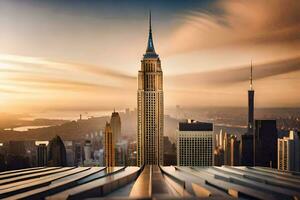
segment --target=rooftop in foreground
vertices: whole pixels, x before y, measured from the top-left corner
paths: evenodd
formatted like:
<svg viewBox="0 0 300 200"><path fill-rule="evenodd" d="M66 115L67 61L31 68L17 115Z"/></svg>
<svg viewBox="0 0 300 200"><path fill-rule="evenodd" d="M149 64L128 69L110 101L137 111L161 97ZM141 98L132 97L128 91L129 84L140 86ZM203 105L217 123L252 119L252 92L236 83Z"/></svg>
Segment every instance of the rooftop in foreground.
<svg viewBox="0 0 300 200"><path fill-rule="evenodd" d="M0 173L0 198L11 199L232 199L236 198L245 199L300 199L300 174L295 172L284 172L268 168L254 167L208 167L204 168L196 167L173 167L145 166L144 168L134 167L112 167L108 168L102 167L44 167L10 171Z"/></svg>

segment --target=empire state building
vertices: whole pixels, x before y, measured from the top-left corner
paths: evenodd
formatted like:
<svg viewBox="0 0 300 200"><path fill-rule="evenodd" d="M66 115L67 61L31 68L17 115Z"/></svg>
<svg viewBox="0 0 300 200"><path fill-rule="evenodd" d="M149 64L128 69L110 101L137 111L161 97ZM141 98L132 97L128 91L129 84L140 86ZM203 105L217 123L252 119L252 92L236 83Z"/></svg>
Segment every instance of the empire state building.
<svg viewBox="0 0 300 200"><path fill-rule="evenodd" d="M137 165L140 166L144 164L155 165L163 165L163 142L164 120L163 86L163 73L161 67L161 63L158 54L156 54L153 43L151 23L151 14L150 12L149 21L149 32L147 48L142 60L141 61L141 68L138 74L138 80L137 103L138 104L137 111Z"/></svg>

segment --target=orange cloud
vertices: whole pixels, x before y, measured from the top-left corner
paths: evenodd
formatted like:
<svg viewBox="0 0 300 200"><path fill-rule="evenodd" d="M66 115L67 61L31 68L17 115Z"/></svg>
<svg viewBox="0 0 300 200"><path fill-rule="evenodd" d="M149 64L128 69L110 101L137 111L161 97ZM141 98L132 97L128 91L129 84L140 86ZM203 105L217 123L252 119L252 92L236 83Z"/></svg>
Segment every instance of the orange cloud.
<svg viewBox="0 0 300 200"><path fill-rule="evenodd" d="M203 72L195 73L189 73L177 75L166 77L166 83L174 88L179 88L183 86L186 88L201 88L204 84L206 88L210 86L214 87L218 86L218 87L226 85L235 84L240 82L244 82L249 80L250 69L250 65L245 66L241 66L224 69L212 70ZM295 72L300 71L300 57L295 57L289 59L279 60L271 62L261 63L254 63L254 71L253 75L255 80L276 76L276 75L287 74L291 72Z"/></svg>
<svg viewBox="0 0 300 200"><path fill-rule="evenodd" d="M213 5L214 12L210 12L201 10L189 12L183 16L185 19L181 26L173 33L169 42L167 43L172 45L165 51L170 54L197 51L209 48L224 47L258 45L288 45L292 48L294 53L300 49L300 1L296 0L288 0L284 1L278 0L269 1L265 0L256 0L250 1L244 0L240 1L230 0L222 0Z"/></svg>

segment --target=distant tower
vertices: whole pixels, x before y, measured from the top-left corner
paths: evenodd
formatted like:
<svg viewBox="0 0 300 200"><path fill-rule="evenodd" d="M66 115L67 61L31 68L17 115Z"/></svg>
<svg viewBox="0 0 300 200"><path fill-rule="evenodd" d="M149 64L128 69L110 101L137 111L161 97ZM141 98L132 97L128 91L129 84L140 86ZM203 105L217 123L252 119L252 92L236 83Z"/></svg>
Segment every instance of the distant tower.
<svg viewBox="0 0 300 200"><path fill-rule="evenodd" d="M86 161L88 161L92 160L91 153L92 152L91 149L92 148L91 145L91 141L90 140L86 140L85 142L84 149L84 157Z"/></svg>
<svg viewBox="0 0 300 200"><path fill-rule="evenodd" d="M111 167L111 166L115 166L115 149L114 136L111 127L112 126L108 123L106 123L105 130L105 158L106 166Z"/></svg>
<svg viewBox="0 0 300 200"><path fill-rule="evenodd" d="M159 57L156 53L154 48L152 36L151 19L151 14L150 12L149 21L149 32L148 43L146 51L141 62L141 69L138 74L138 81L137 102L138 106L137 119L137 165L140 166L144 164L152 164L156 165L158 164L163 165L163 141L164 119L163 90L163 73L161 67L161 63Z"/></svg>
<svg viewBox="0 0 300 200"><path fill-rule="evenodd" d="M250 89L248 91L248 132L246 133L251 134L253 134L254 126L254 94L253 85L252 80L253 82L253 75L252 77L253 71L252 66L252 62L251 60L250 77Z"/></svg>
<svg viewBox="0 0 300 200"><path fill-rule="evenodd" d="M119 142L121 139L121 121L119 113L114 111L111 116L110 123L113 135L114 135L114 139L115 139L114 143Z"/></svg>
<svg viewBox="0 0 300 200"><path fill-rule="evenodd" d="M66 149L63 142L61 138L57 135L50 141L49 145L48 162L47 166L66 166L67 164L66 153Z"/></svg>
<svg viewBox="0 0 300 200"><path fill-rule="evenodd" d="M38 144L37 147L37 166L42 167L42 166L46 166L47 164L47 144L43 143L42 144Z"/></svg>

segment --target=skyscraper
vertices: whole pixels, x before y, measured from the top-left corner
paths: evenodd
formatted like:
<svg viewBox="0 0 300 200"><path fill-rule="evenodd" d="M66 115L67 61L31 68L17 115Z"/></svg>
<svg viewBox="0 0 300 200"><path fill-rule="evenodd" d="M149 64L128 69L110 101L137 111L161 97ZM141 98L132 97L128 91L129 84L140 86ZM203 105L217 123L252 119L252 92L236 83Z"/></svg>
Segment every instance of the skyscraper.
<svg viewBox="0 0 300 200"><path fill-rule="evenodd" d="M115 146L113 133L111 127L109 123L106 123L105 128L105 160L106 166L111 167L111 166L115 166Z"/></svg>
<svg viewBox="0 0 300 200"><path fill-rule="evenodd" d="M276 120L255 120L255 126L254 143L253 141L254 149L254 165L257 166L270 167L277 168L277 140L278 136L277 135Z"/></svg>
<svg viewBox="0 0 300 200"><path fill-rule="evenodd" d="M164 120L163 88L163 73L161 67L161 63L158 54L156 54L153 43L151 23L151 14L150 12L149 21L149 30L148 43L146 51L141 62L141 69L138 74L138 81L137 102L138 106L137 108L138 112L137 117L137 165L140 166L144 164L163 164L163 142Z"/></svg>
<svg viewBox="0 0 300 200"><path fill-rule="evenodd" d="M250 89L248 91L248 134L253 134L254 124L254 95L253 84L252 82L253 78L252 73L253 75L252 61L251 61L250 78Z"/></svg>
<svg viewBox="0 0 300 200"><path fill-rule="evenodd" d="M228 163L232 166L236 166L240 165L240 142L241 141L237 140L237 136L236 135L232 135L230 138L230 163Z"/></svg>
<svg viewBox="0 0 300 200"><path fill-rule="evenodd" d="M179 128L177 132L177 166L212 166L214 162L213 159L214 137L213 128L213 124L211 123L196 122L192 120L187 122L179 122Z"/></svg>
<svg viewBox="0 0 300 200"><path fill-rule="evenodd" d="M37 155L37 166L46 166L47 164L47 145L49 144L45 143L38 143L38 145L36 141Z"/></svg>
<svg viewBox="0 0 300 200"><path fill-rule="evenodd" d="M251 60L250 77L249 81L250 83L250 88L248 91L248 114L247 133L243 135L242 134L241 143L241 148L240 146L241 152L241 164L247 166L253 166L253 156L254 158L253 151L254 151L253 146L254 125L254 99L253 80L253 71L252 62Z"/></svg>
<svg viewBox="0 0 300 200"><path fill-rule="evenodd" d="M121 141L121 121L119 113L114 111L111 116L110 123L113 135L114 135L114 139L115 139L114 143Z"/></svg>
<svg viewBox="0 0 300 200"><path fill-rule="evenodd" d="M92 153L91 153L92 151L91 150L92 146L91 148L91 142L90 140L86 140L84 146L84 157L85 161L89 161L92 160L92 156L91 158Z"/></svg>
<svg viewBox="0 0 300 200"><path fill-rule="evenodd" d="M224 165L226 165L235 166L240 165L240 141L238 140L236 135L230 134L225 133L223 141L224 149L223 147L224 157ZM219 153L222 153L220 150Z"/></svg>
<svg viewBox="0 0 300 200"><path fill-rule="evenodd" d="M240 146L241 152L241 164L245 166L253 166L253 150L254 152L253 145L253 134L243 134L241 140L241 148Z"/></svg>
<svg viewBox="0 0 300 200"><path fill-rule="evenodd" d="M61 138L57 135L51 140L49 144L48 159L48 166L65 166L67 165L66 150L65 146Z"/></svg>
<svg viewBox="0 0 300 200"><path fill-rule="evenodd" d="M82 163L83 159L83 155L82 148L80 143L75 143L74 148L74 155L75 153L74 158L74 162L75 166L78 166Z"/></svg>
<svg viewBox="0 0 300 200"><path fill-rule="evenodd" d="M116 143L115 148L115 163L116 161L115 165L118 166L126 166L127 164L127 158L128 146L128 142L124 140L125 141L123 141Z"/></svg>
<svg viewBox="0 0 300 200"><path fill-rule="evenodd" d="M296 171L300 171L300 143L299 132L295 131L290 131L289 136L290 137L285 137L281 139L278 139L278 169L281 170Z"/></svg>

